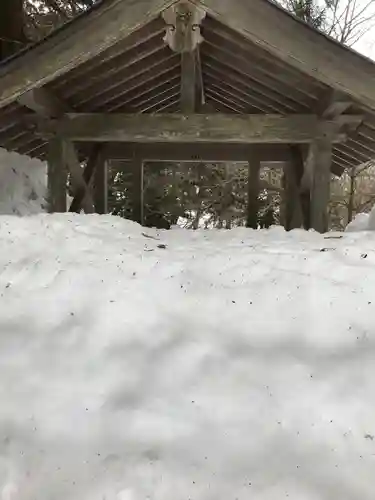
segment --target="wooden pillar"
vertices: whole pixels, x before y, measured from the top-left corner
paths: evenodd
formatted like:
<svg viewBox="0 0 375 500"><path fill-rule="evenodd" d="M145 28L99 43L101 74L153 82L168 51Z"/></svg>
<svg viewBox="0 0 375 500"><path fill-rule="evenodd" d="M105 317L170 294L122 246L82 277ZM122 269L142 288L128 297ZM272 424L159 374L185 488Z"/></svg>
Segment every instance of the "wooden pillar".
<svg viewBox="0 0 375 500"><path fill-rule="evenodd" d="M67 184L66 149L65 141L59 137L54 137L49 141L48 150L48 157L47 161L48 169L48 213L59 212L67 212Z"/></svg>
<svg viewBox="0 0 375 500"><path fill-rule="evenodd" d="M138 157L134 157L132 163L132 172L133 184L132 188L133 198L133 211L133 220L143 225L144 223L144 181L143 177L144 173L144 164L142 158Z"/></svg>
<svg viewBox="0 0 375 500"><path fill-rule="evenodd" d="M108 213L108 162L103 158L101 158L96 165L94 172L93 181L93 193L95 212L99 214L104 214Z"/></svg>
<svg viewBox="0 0 375 500"><path fill-rule="evenodd" d="M247 227L257 229L258 225L259 198L260 184L260 158L255 152L251 154L248 164L248 191L247 214Z"/></svg>
<svg viewBox="0 0 375 500"><path fill-rule="evenodd" d="M285 164L284 171L284 208L285 212L284 222L284 226L287 231L303 227L301 199L301 183L304 171L304 165L303 154L299 145L293 145L290 149L290 160Z"/></svg>
<svg viewBox="0 0 375 500"><path fill-rule="evenodd" d="M311 153L310 160L312 164L311 205L311 227L317 231L324 234L328 229L328 206L330 198L331 169L332 155L332 142L326 137L322 137L314 140L311 146Z"/></svg>

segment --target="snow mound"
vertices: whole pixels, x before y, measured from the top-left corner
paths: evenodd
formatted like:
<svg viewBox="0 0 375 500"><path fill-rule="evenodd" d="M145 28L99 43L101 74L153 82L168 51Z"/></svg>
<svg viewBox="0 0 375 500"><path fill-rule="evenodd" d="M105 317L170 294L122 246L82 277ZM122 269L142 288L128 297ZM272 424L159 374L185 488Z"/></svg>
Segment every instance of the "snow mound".
<svg viewBox="0 0 375 500"><path fill-rule="evenodd" d="M27 156L18 154L14 152L9 152L0 147L0 214L7 215L11 214L20 215L25 215L36 214L44 211L46 192L46 164L37 159L33 159Z"/></svg>
<svg viewBox="0 0 375 500"><path fill-rule="evenodd" d="M369 213L360 213L356 215L353 221L348 224L345 230L347 232L370 231L375 231L375 205Z"/></svg>
<svg viewBox="0 0 375 500"><path fill-rule="evenodd" d="M369 214L367 213L358 213L354 218L346 227L345 230L346 232L350 232L367 231L369 228Z"/></svg>
<svg viewBox="0 0 375 500"><path fill-rule="evenodd" d="M1 217L0 290L0 498L14 500L226 500L231 499L288 500L372 500L375 453L374 345L375 339L375 236L372 232L323 235L298 230L287 233L279 229L218 231L148 230L113 216L38 215L26 218Z"/></svg>
<svg viewBox="0 0 375 500"><path fill-rule="evenodd" d="M369 214L368 221L368 230L373 231L375 231L375 207L373 207Z"/></svg>

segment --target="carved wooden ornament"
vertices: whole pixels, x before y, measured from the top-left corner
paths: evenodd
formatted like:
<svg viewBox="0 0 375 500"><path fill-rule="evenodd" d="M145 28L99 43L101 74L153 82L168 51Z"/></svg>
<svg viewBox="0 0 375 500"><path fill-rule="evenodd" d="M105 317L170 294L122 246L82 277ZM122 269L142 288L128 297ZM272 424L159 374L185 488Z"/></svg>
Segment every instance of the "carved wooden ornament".
<svg viewBox="0 0 375 500"><path fill-rule="evenodd" d="M163 12L162 16L166 24L166 33L164 39L165 42L173 51L181 53L194 51L195 49L203 40L200 30L200 25L206 14L204 10L189 3L179 2Z"/></svg>

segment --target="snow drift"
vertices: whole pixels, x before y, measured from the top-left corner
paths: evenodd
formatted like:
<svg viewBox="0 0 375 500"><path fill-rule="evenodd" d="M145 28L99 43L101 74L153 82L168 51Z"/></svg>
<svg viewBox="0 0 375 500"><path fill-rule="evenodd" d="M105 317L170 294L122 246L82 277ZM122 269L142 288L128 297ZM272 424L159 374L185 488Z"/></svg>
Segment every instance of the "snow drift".
<svg viewBox="0 0 375 500"><path fill-rule="evenodd" d="M367 213L358 213L350 223L346 226L345 231L348 232L352 232L365 231L369 230L369 214Z"/></svg>
<svg viewBox="0 0 375 500"><path fill-rule="evenodd" d="M253 498L259 500L373 500L375 453L374 345L375 335L375 234L363 233L324 236L300 231L286 233L278 227L266 232L246 230L191 232L180 229L160 233L117 218L66 214L25 218L1 217L0 334L0 492L2 500L236 500Z"/></svg>
<svg viewBox="0 0 375 500"><path fill-rule="evenodd" d="M21 155L14 152L9 152L0 147L0 214L6 215L10 214L21 215L26 215L39 213L44 211L46 194L47 177L46 176L46 164L37 159L33 159L24 155Z"/></svg>
<svg viewBox="0 0 375 500"><path fill-rule="evenodd" d="M375 231L375 207L368 213L358 213L353 220L349 223L345 229L346 232L370 231Z"/></svg>

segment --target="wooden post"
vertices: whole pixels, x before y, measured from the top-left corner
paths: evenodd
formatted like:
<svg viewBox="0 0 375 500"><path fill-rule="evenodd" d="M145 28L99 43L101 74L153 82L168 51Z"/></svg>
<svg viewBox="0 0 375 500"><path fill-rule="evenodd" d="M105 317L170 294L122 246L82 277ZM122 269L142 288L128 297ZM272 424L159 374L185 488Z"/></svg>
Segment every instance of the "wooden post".
<svg viewBox="0 0 375 500"><path fill-rule="evenodd" d="M311 146L312 178L311 193L311 227L322 234L328 230L328 207L330 196L331 168L332 154L332 144L328 137L322 137L314 140Z"/></svg>
<svg viewBox="0 0 375 500"><path fill-rule="evenodd" d="M59 212L67 212L67 177L65 141L59 137L54 137L49 141L48 152L48 158L47 162L48 166L48 213Z"/></svg>
<svg viewBox="0 0 375 500"><path fill-rule="evenodd" d="M260 185L260 167L261 165L259 156L254 152L252 152L248 163L248 192L247 215L247 227L257 229L258 225L259 195Z"/></svg>
<svg viewBox="0 0 375 500"><path fill-rule="evenodd" d="M284 226L287 231L298 228L301 228L303 224L302 216L301 197L301 182L304 171L304 166L303 155L301 149L298 145L290 147L290 161L286 163L284 168L285 182L284 188L285 204L285 215Z"/></svg>
<svg viewBox="0 0 375 500"><path fill-rule="evenodd" d="M102 158L97 164L94 172L93 181L93 193L95 212L99 214L104 214L108 213L108 162Z"/></svg>
<svg viewBox="0 0 375 500"><path fill-rule="evenodd" d="M71 176L74 192L74 198L69 211L73 211L72 207L75 201L79 199L81 200L78 207L78 212L83 209L85 213L94 213L94 203L92 198L92 194L84 177L84 175L78 155L74 145L71 140L65 139L65 146L66 164Z"/></svg>
<svg viewBox="0 0 375 500"><path fill-rule="evenodd" d="M132 163L133 176L133 220L143 225L144 221L144 184L143 180L144 168L143 159L139 157L135 156Z"/></svg>

